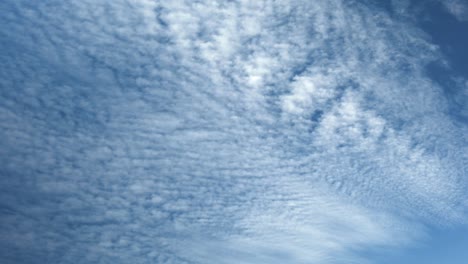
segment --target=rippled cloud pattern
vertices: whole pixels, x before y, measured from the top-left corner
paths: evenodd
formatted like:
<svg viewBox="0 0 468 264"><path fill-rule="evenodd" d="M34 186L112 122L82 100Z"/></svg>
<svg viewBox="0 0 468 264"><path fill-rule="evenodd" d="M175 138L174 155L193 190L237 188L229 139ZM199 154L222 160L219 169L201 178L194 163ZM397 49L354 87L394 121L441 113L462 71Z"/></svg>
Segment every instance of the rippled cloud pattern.
<svg viewBox="0 0 468 264"><path fill-rule="evenodd" d="M467 223L467 126L468 80L457 76L459 107L446 95L445 88L428 74L427 65L447 62L439 48L405 13L405 1L393 1L393 13L372 1L336 0L319 1L247 0L219 1L93 0L0 1L0 258L2 263L179 263L183 264L286 263L370 263L360 252L375 248L396 248L408 246L426 237L426 225L445 226ZM443 5L461 21L467 9L461 1L452 0Z"/></svg>

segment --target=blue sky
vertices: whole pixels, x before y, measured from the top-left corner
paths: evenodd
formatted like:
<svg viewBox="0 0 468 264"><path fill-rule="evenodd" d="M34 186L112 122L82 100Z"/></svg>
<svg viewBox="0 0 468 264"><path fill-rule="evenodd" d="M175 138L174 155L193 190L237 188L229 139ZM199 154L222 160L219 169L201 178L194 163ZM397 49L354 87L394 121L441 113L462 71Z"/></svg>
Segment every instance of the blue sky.
<svg viewBox="0 0 468 264"><path fill-rule="evenodd" d="M422 263L435 264L442 263L461 264L466 263L466 259L468 258L468 254L466 251L466 246L468 243L468 230L462 226L458 226L449 229L445 228L433 228L429 233L429 237L410 247L396 251L389 251L383 250L371 252L372 253L366 252L369 258L374 259L376 263L388 264L393 263L401 263L405 264L416 263Z"/></svg>
<svg viewBox="0 0 468 264"><path fill-rule="evenodd" d="M52 0L36 1L5 0L0 2L0 263L140 263L195 264L268 263L317 264L465 263L468 245L468 62L468 3L462 0L437 0L349 1L339 0L317 1L264 1Z"/></svg>

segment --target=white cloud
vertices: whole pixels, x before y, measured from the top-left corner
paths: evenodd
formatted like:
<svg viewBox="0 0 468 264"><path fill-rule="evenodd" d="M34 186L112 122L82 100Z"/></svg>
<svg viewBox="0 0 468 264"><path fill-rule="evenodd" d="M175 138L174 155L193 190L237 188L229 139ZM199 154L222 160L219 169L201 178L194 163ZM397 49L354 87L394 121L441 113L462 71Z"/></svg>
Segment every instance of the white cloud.
<svg viewBox="0 0 468 264"><path fill-rule="evenodd" d="M445 1L441 1L441 2L450 14L452 14L457 20L462 21L468 21L468 7L466 3L460 0L443 0Z"/></svg>
<svg viewBox="0 0 468 264"><path fill-rule="evenodd" d="M15 15L1 19L0 33L8 38L2 57L1 85L6 88L1 95L2 172L16 176L1 181L1 200L13 209L2 219L1 237L17 237L15 246L3 243L9 251L20 252L16 258L59 260L65 263L148 263L337 263L343 259L363 263L358 250L382 246L404 246L425 233L419 223L453 223L464 219L463 169L466 159L461 139L465 132L447 114L448 107L439 87L424 74L427 62L443 58L419 30L362 3L345 1L177 1L119 0L110 2L80 1L28 4L26 0L0 4Z"/></svg>

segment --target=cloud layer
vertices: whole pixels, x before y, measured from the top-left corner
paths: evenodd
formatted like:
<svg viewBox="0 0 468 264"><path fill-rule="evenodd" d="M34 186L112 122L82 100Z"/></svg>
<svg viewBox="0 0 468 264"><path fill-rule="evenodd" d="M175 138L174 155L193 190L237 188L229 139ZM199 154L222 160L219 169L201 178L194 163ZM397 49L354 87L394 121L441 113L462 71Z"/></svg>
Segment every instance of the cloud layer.
<svg viewBox="0 0 468 264"><path fill-rule="evenodd" d="M405 245L424 235L424 224L448 224L465 222L466 200L466 127L449 116L449 106L442 89L426 75L426 64L444 59L427 36L405 20L392 17L382 9L364 1L155 1L146 0L84 1L7 1L0 2L4 15L1 19L0 122L1 195L0 256L10 263L159 263L363 263L358 251L375 247Z"/></svg>

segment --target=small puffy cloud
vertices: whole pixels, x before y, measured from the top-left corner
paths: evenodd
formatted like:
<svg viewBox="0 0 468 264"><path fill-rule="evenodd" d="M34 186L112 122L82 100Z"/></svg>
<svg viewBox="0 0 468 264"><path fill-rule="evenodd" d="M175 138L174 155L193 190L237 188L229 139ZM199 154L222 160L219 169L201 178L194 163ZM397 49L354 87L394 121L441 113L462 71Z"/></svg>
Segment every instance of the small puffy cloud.
<svg viewBox="0 0 468 264"><path fill-rule="evenodd" d="M453 15L457 20L462 21L468 21L468 5L465 1L461 0L443 0L445 1L441 1L441 2L449 13Z"/></svg>

